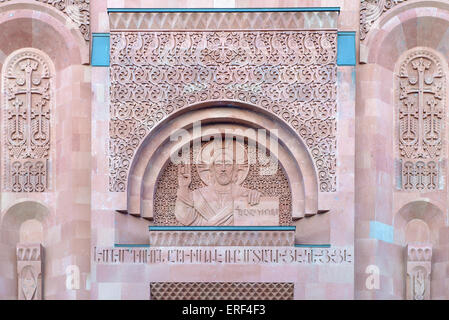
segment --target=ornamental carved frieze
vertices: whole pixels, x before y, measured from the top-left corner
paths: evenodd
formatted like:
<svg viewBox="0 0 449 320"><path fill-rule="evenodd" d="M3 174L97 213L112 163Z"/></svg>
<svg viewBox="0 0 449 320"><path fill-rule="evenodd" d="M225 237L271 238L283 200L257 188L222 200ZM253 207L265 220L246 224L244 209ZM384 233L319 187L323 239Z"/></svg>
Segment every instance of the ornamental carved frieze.
<svg viewBox="0 0 449 320"><path fill-rule="evenodd" d="M294 290L294 283L282 282L191 282L154 282L150 283L151 300L243 300L293 300Z"/></svg>
<svg viewBox="0 0 449 320"><path fill-rule="evenodd" d="M4 68L3 77L3 103L4 135L3 144L5 164L4 173L5 190L16 192L42 192L47 189L48 177L48 162L50 154L51 114L51 75L48 61L35 50L25 49L12 54Z"/></svg>
<svg viewBox="0 0 449 320"><path fill-rule="evenodd" d="M34 0L37 2L44 3L52 6L63 13L67 17L71 23L77 27L81 33L85 41L90 41L90 0ZM0 4L4 2L11 2L14 0L0 0Z"/></svg>
<svg viewBox="0 0 449 320"><path fill-rule="evenodd" d="M111 32L110 82L110 191L125 192L128 173L135 152L146 135L160 122L179 109L206 101L236 101L253 104L267 110L290 125L303 140L315 163L320 192L336 192L336 67L337 31L232 31L132 32Z"/></svg>
<svg viewBox="0 0 449 320"><path fill-rule="evenodd" d="M383 14L398 4L408 0L361 0L360 15L360 39L362 42L366 38L368 33Z"/></svg>
<svg viewBox="0 0 449 320"><path fill-rule="evenodd" d="M444 158L444 150L446 95L446 77L439 58L427 50L418 49L411 52L401 61L397 81L397 93L398 149L400 161L400 169L401 189L406 190L436 190L441 188L442 162Z"/></svg>

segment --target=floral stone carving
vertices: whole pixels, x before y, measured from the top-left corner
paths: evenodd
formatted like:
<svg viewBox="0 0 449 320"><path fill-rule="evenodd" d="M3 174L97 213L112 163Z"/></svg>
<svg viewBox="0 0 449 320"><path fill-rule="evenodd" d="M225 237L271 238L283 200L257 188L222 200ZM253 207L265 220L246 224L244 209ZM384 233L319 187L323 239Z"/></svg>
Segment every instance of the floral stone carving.
<svg viewBox="0 0 449 320"><path fill-rule="evenodd" d="M336 31L254 31L218 32L211 31L155 32L111 32L110 102L110 191L125 192L128 172L136 150L146 135L160 122L175 111L187 106L206 101L239 101L256 105L269 111L289 124L304 141L314 161L319 181L319 190L325 192L336 191Z"/></svg>
<svg viewBox="0 0 449 320"><path fill-rule="evenodd" d="M363 41L373 26L383 13L389 10L395 6L399 3L407 1L408 0L361 0L360 15L360 40Z"/></svg>

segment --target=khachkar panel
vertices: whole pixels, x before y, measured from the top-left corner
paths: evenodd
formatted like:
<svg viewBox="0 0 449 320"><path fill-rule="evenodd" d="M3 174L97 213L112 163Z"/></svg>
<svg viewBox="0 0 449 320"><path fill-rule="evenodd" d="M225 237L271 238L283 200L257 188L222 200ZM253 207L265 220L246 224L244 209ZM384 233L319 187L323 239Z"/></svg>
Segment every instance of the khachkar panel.
<svg viewBox="0 0 449 320"><path fill-rule="evenodd" d="M274 167L270 169L271 159L268 166L261 163L259 146L249 146L247 142L242 143L234 140L224 140L220 143L211 142L203 143L198 153L194 156L194 148L190 148L190 165L176 164L170 161L158 180L154 199L154 221L156 225L215 226L237 225L241 226L256 225L281 225L286 226L291 225L292 219L291 207L292 197L288 179L278 160Z"/></svg>
<svg viewBox="0 0 449 320"><path fill-rule="evenodd" d="M18 300L42 300L42 257L43 249L40 244L17 244L17 261L18 283Z"/></svg>
<svg viewBox="0 0 449 320"><path fill-rule="evenodd" d="M432 248L432 244L409 244L407 248L407 281L406 285L407 295L407 300L430 300L430 280L431 268Z"/></svg>
<svg viewBox="0 0 449 320"><path fill-rule="evenodd" d="M135 151L148 132L169 115L181 108L205 101L239 101L254 104L269 111L289 124L302 138L313 158L316 167L320 191L333 192L336 188L336 31L305 31L215 32L209 31L191 32L111 32L110 99L110 191L125 192L128 172Z"/></svg>
<svg viewBox="0 0 449 320"><path fill-rule="evenodd" d="M398 125L398 148L400 159L400 169L401 189L406 190L436 190L442 188L441 168L444 155L443 145L445 132L444 128L446 101L446 78L440 61L433 53L423 50L417 50L409 54L400 65L398 77L397 107Z"/></svg>
<svg viewBox="0 0 449 320"><path fill-rule="evenodd" d="M48 64L43 57L34 50L25 50L17 53L9 59L3 75L4 101L3 105L4 111L4 135L3 144L5 160L5 189L14 192L42 192L47 189L48 173L48 163L50 151L51 93L51 76Z"/></svg>
<svg viewBox="0 0 449 320"><path fill-rule="evenodd" d="M54 7L63 13L69 20L72 23L79 29L83 37L86 41L90 41L90 0L35 0L35 1L43 3L50 5ZM4 2L10 2L13 0L0 0L0 4Z"/></svg>
<svg viewBox="0 0 449 320"><path fill-rule="evenodd" d="M151 300L293 300L294 288L294 283L280 282L189 282L154 282L150 284Z"/></svg>
<svg viewBox="0 0 449 320"><path fill-rule="evenodd" d="M367 35L376 22L377 22L384 12L386 12L392 8L400 3L407 1L408 0L361 0L360 15L360 40L363 41L367 36Z"/></svg>

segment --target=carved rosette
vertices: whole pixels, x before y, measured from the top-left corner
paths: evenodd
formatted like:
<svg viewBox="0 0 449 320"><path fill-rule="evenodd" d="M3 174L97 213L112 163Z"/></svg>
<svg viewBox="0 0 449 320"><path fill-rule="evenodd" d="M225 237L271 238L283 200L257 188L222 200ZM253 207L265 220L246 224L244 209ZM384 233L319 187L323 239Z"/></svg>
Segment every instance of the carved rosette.
<svg viewBox="0 0 449 320"><path fill-rule="evenodd" d="M403 190L414 191L429 191L443 188L440 184L442 170L441 165L443 159L443 146L445 130L446 77L439 58L430 52L421 49L412 52L401 62L397 82L398 149L400 160L400 185Z"/></svg>
<svg viewBox="0 0 449 320"><path fill-rule="evenodd" d="M430 300L430 280L431 268L432 248L432 244L409 244L407 248L407 300Z"/></svg>
<svg viewBox="0 0 449 320"><path fill-rule="evenodd" d="M50 5L54 7L63 13L69 20L73 24L78 28L82 35L85 41L90 41L90 0L35 0L35 1L43 3ZM13 0L0 0L0 4L4 2L8 2Z"/></svg>
<svg viewBox="0 0 449 320"><path fill-rule="evenodd" d="M43 247L39 244L17 244L17 261L18 283L18 300L42 300L43 295L42 288L42 275L43 267L42 269L43 261L42 262Z"/></svg>
<svg viewBox="0 0 449 320"><path fill-rule="evenodd" d="M134 153L146 135L160 122L175 111L187 106L206 101L237 101L254 104L267 110L290 125L304 141L315 163L321 192L336 192L336 31L232 31L131 32L111 32L110 101L110 191L125 192L128 173Z"/></svg>
<svg viewBox="0 0 449 320"><path fill-rule="evenodd" d="M360 40L363 41L367 36L367 35L374 25L384 12L388 11L399 3L407 1L408 0L361 0L360 15Z"/></svg>
<svg viewBox="0 0 449 320"><path fill-rule="evenodd" d="M5 178L5 189L14 192L42 192L46 190L48 178L47 164L50 153L50 114L52 101L51 96L51 76L48 64L43 57L34 50L25 49L14 54L4 68L3 81L4 132Z"/></svg>

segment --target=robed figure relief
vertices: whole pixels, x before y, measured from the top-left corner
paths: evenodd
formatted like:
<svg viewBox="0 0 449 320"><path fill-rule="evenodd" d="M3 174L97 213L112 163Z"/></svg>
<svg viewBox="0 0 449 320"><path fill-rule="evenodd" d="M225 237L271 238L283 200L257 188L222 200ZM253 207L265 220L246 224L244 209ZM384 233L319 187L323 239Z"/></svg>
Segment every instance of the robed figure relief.
<svg viewBox="0 0 449 320"><path fill-rule="evenodd" d="M215 143L209 143L203 146L197 158L197 168L199 176L206 186L192 191L188 189L191 182L191 166L187 164L182 164L178 165L178 181L179 187L177 193L177 198L175 208L175 215L177 219L181 224L189 226L217 226L234 225L234 209L236 202L245 202L249 207L258 205L262 194L258 190L253 190L242 187L241 184L245 179L249 171L248 158L247 153L243 145L235 141L229 141L223 145L218 145Z"/></svg>

